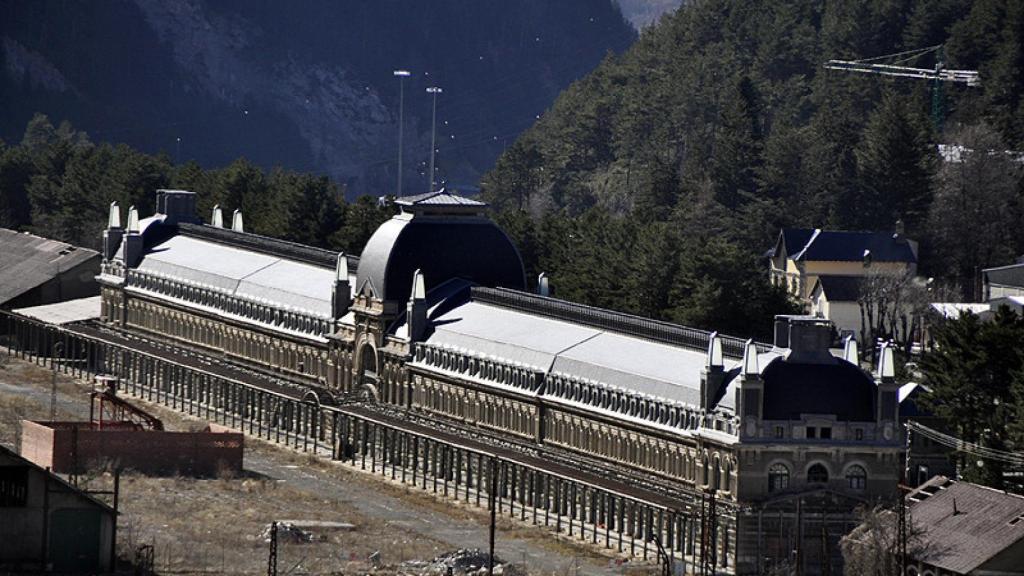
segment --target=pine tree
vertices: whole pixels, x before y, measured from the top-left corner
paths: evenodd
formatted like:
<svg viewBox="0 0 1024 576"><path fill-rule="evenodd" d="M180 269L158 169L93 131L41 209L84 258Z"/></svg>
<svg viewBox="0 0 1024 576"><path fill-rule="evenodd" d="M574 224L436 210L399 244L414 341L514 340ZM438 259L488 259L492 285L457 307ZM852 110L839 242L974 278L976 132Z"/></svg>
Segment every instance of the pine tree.
<svg viewBox="0 0 1024 576"><path fill-rule="evenodd" d="M721 128L715 140L711 174L715 185L715 197L723 205L731 209L736 208L742 203L757 196L760 185L760 171L762 164L763 133L762 126L762 105L758 91L748 76L741 76L727 96L721 115Z"/></svg>
<svg viewBox="0 0 1024 576"><path fill-rule="evenodd" d="M905 224L908 235L914 237L921 231L930 206L932 195L931 182L936 153L929 141L927 123L921 114L910 111L912 104L905 97L889 92L884 97L878 109L872 114L856 154L859 187L854 224L861 229L876 230L893 230L900 219Z"/></svg>

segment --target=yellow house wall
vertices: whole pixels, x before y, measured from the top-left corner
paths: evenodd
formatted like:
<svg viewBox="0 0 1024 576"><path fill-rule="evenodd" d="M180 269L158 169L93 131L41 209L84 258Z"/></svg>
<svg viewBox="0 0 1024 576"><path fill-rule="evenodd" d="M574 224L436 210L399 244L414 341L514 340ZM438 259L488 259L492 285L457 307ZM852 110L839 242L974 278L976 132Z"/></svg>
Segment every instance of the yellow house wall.
<svg viewBox="0 0 1024 576"><path fill-rule="evenodd" d="M805 274L809 276L830 275L862 276L872 272L905 272L908 268L907 263L893 262L874 262L869 266L865 267L862 262L838 261L805 261L803 265Z"/></svg>

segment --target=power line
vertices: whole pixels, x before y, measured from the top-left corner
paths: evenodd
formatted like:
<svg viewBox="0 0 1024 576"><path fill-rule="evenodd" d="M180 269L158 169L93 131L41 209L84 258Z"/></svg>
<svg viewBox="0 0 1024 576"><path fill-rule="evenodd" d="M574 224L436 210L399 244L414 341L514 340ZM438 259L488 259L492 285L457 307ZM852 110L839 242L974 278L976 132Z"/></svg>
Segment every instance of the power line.
<svg viewBox="0 0 1024 576"><path fill-rule="evenodd" d="M976 456L980 458L1004 462L1016 466L1024 466L1024 452L1011 452L988 448L979 444L966 441L930 428L910 420L906 425L909 432L914 432L939 444L955 450Z"/></svg>

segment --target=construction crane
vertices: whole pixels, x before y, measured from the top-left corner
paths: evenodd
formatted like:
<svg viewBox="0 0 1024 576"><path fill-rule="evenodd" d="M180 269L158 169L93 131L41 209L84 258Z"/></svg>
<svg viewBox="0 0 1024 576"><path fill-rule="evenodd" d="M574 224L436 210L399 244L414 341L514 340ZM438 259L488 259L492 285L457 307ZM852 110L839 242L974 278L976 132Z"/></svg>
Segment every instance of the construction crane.
<svg viewBox="0 0 1024 576"><path fill-rule="evenodd" d="M828 69L930 80L963 83L972 87L981 86L981 81L977 70L953 70L944 68L942 54L942 44L931 47L871 58L855 60L829 60L824 67ZM932 52L938 52L935 69L902 66L898 64L912 60ZM896 62L888 63L879 63L894 58L902 58Z"/></svg>
<svg viewBox="0 0 1024 576"><path fill-rule="evenodd" d="M870 58L855 60L830 60L824 64L825 69L871 74L928 80L932 81L932 111L934 124L940 129L944 119L942 82L962 83L970 87L981 87L981 81L978 71L945 69L943 46L942 44L929 47ZM936 53L936 64L933 69L908 66L902 65L932 52Z"/></svg>

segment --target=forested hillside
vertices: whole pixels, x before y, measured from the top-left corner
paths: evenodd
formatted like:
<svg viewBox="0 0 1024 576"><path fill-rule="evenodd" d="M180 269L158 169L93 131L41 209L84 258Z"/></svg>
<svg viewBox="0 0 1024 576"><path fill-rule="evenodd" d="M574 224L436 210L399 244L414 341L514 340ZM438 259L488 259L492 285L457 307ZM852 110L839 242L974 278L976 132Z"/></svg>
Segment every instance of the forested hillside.
<svg viewBox="0 0 1024 576"><path fill-rule="evenodd" d="M766 296L764 252L771 247L781 225L894 231L900 223L910 237L921 241L921 272L970 297L978 268L1009 263L1024 251L1020 167L1024 139L1024 3L1012 0L881 0L869 2L694 0L646 31L626 54L607 57L600 67L565 91L538 123L510 146L483 181L483 192L524 247L532 271L547 271L562 296L699 325L749 333L778 302ZM946 83L937 95L928 81L824 70L826 60L873 57L943 44L916 59L895 58L904 65L932 68L941 55L947 68L980 70L981 87ZM940 143L964 146L956 162L942 161L936 149Z"/></svg>
<svg viewBox="0 0 1024 576"><path fill-rule="evenodd" d="M474 184L505 147L541 113L568 84L593 69L608 51L621 52L635 40L636 34L612 0L421 1L417 0L305 0L301 3L236 0L11 0L3 2L0 36L0 138L18 140L27 121L37 112L71 122L98 142L123 142L147 153L167 152L174 161L195 160L205 167L223 166L242 155L263 168L277 166L326 175L346 185L349 194L392 195L396 188L399 88L393 69L407 68L403 174L407 191L425 192L432 105L423 89L436 84L445 90L438 102L439 137L438 177L455 183Z"/></svg>
<svg viewBox="0 0 1024 576"><path fill-rule="evenodd" d="M193 162L176 165L165 155L147 155L124 145L96 144L66 121L55 127L46 116L38 115L30 121L20 142L6 145L0 140L0 227L18 229L96 249L100 247L102 230L106 225L109 203L116 200L124 209L135 205L143 216L153 213L156 189L177 188L197 191L201 216L208 221L213 205L218 203L229 214L237 208L243 211L246 230L302 243L360 253L371 233L392 213L390 208L378 206L377 197L363 196L346 204L343 188L326 177L278 169L266 171L242 158L223 168L206 170Z"/></svg>

